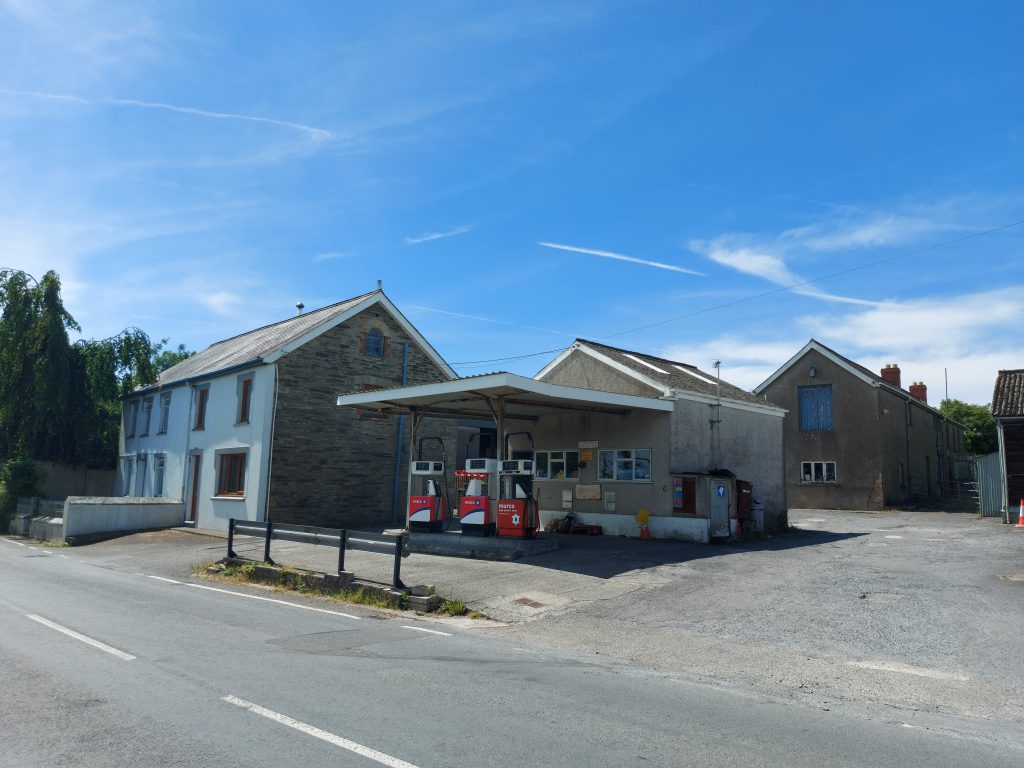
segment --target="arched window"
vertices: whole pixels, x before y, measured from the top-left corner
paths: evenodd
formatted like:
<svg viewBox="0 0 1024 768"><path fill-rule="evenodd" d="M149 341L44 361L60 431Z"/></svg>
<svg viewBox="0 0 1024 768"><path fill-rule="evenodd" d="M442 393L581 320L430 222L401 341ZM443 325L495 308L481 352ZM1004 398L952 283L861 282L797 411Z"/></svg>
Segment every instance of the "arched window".
<svg viewBox="0 0 1024 768"><path fill-rule="evenodd" d="M383 357L384 347L384 337L378 329L372 328L367 333L365 341L365 355L375 357Z"/></svg>

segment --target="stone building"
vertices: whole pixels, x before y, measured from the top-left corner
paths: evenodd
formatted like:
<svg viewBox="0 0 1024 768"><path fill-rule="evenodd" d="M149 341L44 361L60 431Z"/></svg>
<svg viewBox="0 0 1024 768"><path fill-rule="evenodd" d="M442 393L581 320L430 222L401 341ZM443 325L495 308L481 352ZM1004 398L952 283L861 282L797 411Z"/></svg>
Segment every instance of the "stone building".
<svg viewBox="0 0 1024 768"><path fill-rule="evenodd" d="M403 518L409 446L401 446L401 421L369 412L340 410L334 405L337 393L453 379L452 370L378 287L378 290L220 341L162 373L156 385L135 392L123 405L119 486L122 495L183 499L187 518L201 528L225 529L230 518L355 528L365 524ZM432 430L446 436L447 461L454 462L455 429L442 422Z"/></svg>
<svg viewBox="0 0 1024 768"><path fill-rule="evenodd" d="M963 428L927 404L927 388L923 382L913 382L908 390L902 388L900 367L889 363L878 375L813 339L809 343L753 391L788 410L785 422L785 459L787 494L791 508L858 509L875 510L908 502L939 499L955 486L957 462L964 457Z"/></svg>
<svg viewBox="0 0 1024 768"><path fill-rule="evenodd" d="M993 394L992 413L997 425L1003 480L1003 510L1007 510L1007 520L1013 521L1019 513L1021 503L1024 502L1024 369L999 370Z"/></svg>

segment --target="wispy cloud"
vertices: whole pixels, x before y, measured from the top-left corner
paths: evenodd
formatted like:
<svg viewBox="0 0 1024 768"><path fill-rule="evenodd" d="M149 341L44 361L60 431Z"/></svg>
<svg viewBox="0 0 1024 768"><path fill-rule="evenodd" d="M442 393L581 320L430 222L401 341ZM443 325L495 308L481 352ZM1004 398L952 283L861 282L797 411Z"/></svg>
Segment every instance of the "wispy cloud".
<svg viewBox="0 0 1024 768"><path fill-rule="evenodd" d="M670 264L630 256L614 252L540 241L538 245L549 248L595 256L632 263L675 272L705 277L704 273Z"/></svg>
<svg viewBox="0 0 1024 768"><path fill-rule="evenodd" d="M823 222L784 231L780 238L814 251L845 251L903 244L939 231L953 229L951 225L943 223L934 218L884 213L875 213L862 220L845 219L832 222Z"/></svg>
<svg viewBox="0 0 1024 768"><path fill-rule="evenodd" d="M0 88L0 94L18 97L64 102L92 106L115 106L162 110L191 115L206 118L226 120L237 120L272 125L302 132L315 142L324 142L335 138L335 134L330 130L273 118L207 110L193 107L131 99L105 97L90 99L73 95L28 91L22 91Z"/></svg>
<svg viewBox="0 0 1024 768"><path fill-rule="evenodd" d="M449 230L441 232L428 233L413 237L407 236L404 241L408 245L415 245L455 236L469 232L472 228L468 225L460 225Z"/></svg>
<svg viewBox="0 0 1024 768"><path fill-rule="evenodd" d="M313 263L318 263L343 259L351 257L353 254L346 252L326 252L315 255L312 259Z"/></svg>
<svg viewBox="0 0 1024 768"><path fill-rule="evenodd" d="M749 243L742 236L726 235L709 241L694 240L689 243L690 249L709 258L716 263L732 268L740 272L764 279L779 286L791 287L795 293L832 302L873 306L876 302L827 293L811 285L804 284L808 281L791 271L781 256L766 250L767 246L760 246Z"/></svg>

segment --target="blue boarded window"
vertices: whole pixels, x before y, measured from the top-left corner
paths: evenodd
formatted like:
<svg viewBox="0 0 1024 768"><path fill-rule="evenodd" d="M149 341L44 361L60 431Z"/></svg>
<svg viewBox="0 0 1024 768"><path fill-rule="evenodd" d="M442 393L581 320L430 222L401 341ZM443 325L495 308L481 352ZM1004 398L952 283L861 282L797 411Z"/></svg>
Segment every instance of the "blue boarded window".
<svg viewBox="0 0 1024 768"><path fill-rule="evenodd" d="M800 423L800 431L810 432L829 431L833 430L832 401L832 388L830 384L823 386L806 386L798 387L798 400Z"/></svg>

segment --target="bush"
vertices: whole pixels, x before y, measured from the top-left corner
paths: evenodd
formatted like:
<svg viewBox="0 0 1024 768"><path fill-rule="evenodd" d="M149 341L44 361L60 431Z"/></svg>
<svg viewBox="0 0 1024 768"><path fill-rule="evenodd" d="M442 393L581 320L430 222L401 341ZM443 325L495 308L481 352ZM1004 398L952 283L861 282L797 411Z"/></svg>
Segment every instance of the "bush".
<svg viewBox="0 0 1024 768"><path fill-rule="evenodd" d="M27 457L19 455L6 462L0 469L0 522L5 526L16 511L18 497L36 496L39 478L34 463Z"/></svg>

